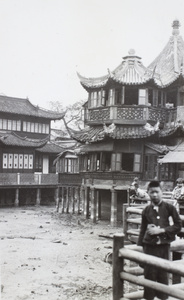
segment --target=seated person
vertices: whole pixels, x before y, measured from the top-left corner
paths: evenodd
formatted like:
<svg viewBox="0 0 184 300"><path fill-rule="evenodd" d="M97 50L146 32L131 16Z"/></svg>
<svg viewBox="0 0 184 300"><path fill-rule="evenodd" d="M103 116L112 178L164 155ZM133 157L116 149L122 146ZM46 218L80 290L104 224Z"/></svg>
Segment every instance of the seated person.
<svg viewBox="0 0 184 300"><path fill-rule="evenodd" d="M138 180L139 179L135 178L130 187L130 198L133 202L137 199L142 200L140 199L145 200L150 200L149 196L146 191L143 190L139 188L139 185Z"/></svg>
<svg viewBox="0 0 184 300"><path fill-rule="evenodd" d="M178 204L182 204L180 203L184 202L184 180L182 178L178 178L176 182L176 187L173 189L171 197L172 200L176 200L177 205Z"/></svg>

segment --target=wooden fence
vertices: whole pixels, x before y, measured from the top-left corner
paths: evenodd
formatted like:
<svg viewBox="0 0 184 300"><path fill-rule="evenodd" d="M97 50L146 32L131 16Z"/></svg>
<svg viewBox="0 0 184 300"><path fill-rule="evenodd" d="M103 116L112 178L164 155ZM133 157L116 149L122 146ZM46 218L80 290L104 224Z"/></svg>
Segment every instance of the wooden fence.
<svg viewBox="0 0 184 300"><path fill-rule="evenodd" d="M184 300L184 283L174 284L173 283L168 286L160 283L149 280L137 275L140 275L144 272L141 272L140 267L124 269L124 259L132 261L140 264L142 263L158 267L159 269L164 270L171 274L174 274L175 276L184 277L184 260L174 261L164 260L164 259L142 253L140 252L142 247L137 247L137 251L133 250L128 246L124 247L124 238L125 238L123 234L115 234L113 238L113 300L143 299L143 291L138 291L130 293L125 293L124 280L140 286L147 287L154 289L154 290L163 292L169 296L171 296L177 299ZM182 268L181 263L183 266Z"/></svg>

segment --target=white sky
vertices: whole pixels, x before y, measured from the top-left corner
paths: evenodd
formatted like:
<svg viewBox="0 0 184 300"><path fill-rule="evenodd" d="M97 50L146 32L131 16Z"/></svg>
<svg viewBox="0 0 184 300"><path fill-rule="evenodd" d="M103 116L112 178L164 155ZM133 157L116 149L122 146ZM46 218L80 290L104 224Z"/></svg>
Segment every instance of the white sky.
<svg viewBox="0 0 184 300"><path fill-rule="evenodd" d="M184 0L178 0L0 0L0 93L9 96L27 98L34 104L47 108L49 101L61 101L65 105L74 103L79 100L87 99L87 94L80 84L76 72L87 77L95 77L107 74L107 67L111 70L118 66L131 48L135 49L137 55L142 57L142 61L145 66L149 65L165 46L172 34L171 24L176 17L181 23L180 32L184 39Z"/></svg>

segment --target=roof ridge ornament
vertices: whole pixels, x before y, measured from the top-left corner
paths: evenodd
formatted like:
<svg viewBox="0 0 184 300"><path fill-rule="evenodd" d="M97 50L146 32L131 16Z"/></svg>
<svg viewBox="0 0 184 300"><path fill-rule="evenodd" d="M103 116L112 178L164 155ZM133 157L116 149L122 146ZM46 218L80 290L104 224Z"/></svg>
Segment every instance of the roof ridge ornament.
<svg viewBox="0 0 184 300"><path fill-rule="evenodd" d="M180 32L179 33L179 28L181 25L178 19L175 19L172 24L173 29L172 33L174 36L178 36Z"/></svg>

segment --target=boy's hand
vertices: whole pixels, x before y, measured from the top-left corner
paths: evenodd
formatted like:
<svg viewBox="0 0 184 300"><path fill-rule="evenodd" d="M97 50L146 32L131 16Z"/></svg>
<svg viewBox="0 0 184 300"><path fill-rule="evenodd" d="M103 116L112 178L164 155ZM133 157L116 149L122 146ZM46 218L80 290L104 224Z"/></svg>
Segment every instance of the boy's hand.
<svg viewBox="0 0 184 300"><path fill-rule="evenodd" d="M162 228L160 228L155 226L153 227L148 228L147 232L149 233L147 234L154 235L158 235L163 233L166 231Z"/></svg>

